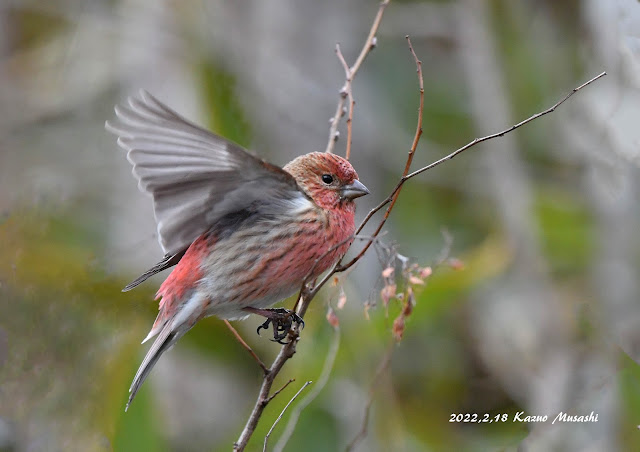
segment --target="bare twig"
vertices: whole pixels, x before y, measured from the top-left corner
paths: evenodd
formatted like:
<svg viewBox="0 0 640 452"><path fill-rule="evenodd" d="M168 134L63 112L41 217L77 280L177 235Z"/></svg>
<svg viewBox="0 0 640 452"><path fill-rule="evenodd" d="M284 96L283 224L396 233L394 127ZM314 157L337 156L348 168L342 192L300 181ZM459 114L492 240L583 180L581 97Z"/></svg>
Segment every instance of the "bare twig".
<svg viewBox="0 0 640 452"><path fill-rule="evenodd" d="M334 328L334 339L327 354L322 370L316 384L315 384L310 393L306 395L296 407L294 407L284 431L274 448L274 452L281 452L284 448L294 431L301 413L320 393L326 385L333 369L340 345L340 332L339 328Z"/></svg>
<svg viewBox="0 0 640 452"><path fill-rule="evenodd" d="M306 387L312 383L312 381L307 381L286 405L266 435L264 439L263 452L266 452L268 440L271 434L278 423L281 419L288 408L299 395Z"/></svg>
<svg viewBox="0 0 640 452"><path fill-rule="evenodd" d="M264 373L268 373L268 369L261 359L257 355L252 349L244 340L234 327L230 323L228 320L224 320L224 323L233 334L238 342L246 349L262 369Z"/></svg>
<svg viewBox="0 0 640 452"><path fill-rule="evenodd" d="M307 281L305 280L301 289L296 310L299 316L306 311L306 306L303 306L305 299L311 300L321 288L335 273L345 271L357 262L366 252L370 246L374 243L381 231L396 201L411 165L418 144L423 131L422 127L424 104L424 90L421 61L417 57L408 36L406 36L409 48L416 64L418 76L420 97L416 132L414 136L413 142L408 154L403 173L399 183L396 186L389 197L370 212L359 226L355 232L356 236L368 222L374 214L387 204L391 203L386 212L383 218L374 232L369 238L360 253L355 257L346 265L342 265L342 257L338 261L328 273L316 284L311 288L306 287ZM345 242L342 242L333 248L340 246Z"/></svg>
<svg viewBox="0 0 640 452"><path fill-rule="evenodd" d="M255 405L238 440L233 446L233 450L239 452L244 450L255 429L260 418L265 408L271 399L269 395L272 386L275 379L286 362L289 359L295 354L296 348L297 338L283 346L271 365L265 373L258 395ZM297 329L295 333L297 336Z"/></svg>
<svg viewBox="0 0 640 452"><path fill-rule="evenodd" d="M281 388L277 390L268 398L267 402L269 402L272 400L285 389L293 382L296 380L294 379L289 379Z"/></svg>
<svg viewBox="0 0 640 452"><path fill-rule="evenodd" d="M384 202L380 204L378 210L388 203L389 205L382 219L372 235L373 238L379 234L387 220L397 200L404 182L407 178L413 158L423 131L422 126L423 121L424 99L424 86L422 70L422 63L418 58L414 50L409 36L406 36L409 49L414 59L417 70L419 85L419 104L417 126L412 145L409 151L400 182L397 184L392 193ZM373 242L373 240L367 242L360 252L348 263L344 265L338 265L335 271L343 271L355 264L366 252ZM356 230L356 234L358 234L376 211L372 210Z"/></svg>
<svg viewBox="0 0 640 452"><path fill-rule="evenodd" d="M347 126L347 138L345 156L347 160L350 158L352 139L352 130L353 114L355 105L355 101L353 97L352 80L353 76L352 71L345 59L341 51L339 44L336 44L336 53L345 71L345 77L346 81L344 88L345 91L340 94L346 95L349 102L349 110L348 117L346 122Z"/></svg>
<svg viewBox="0 0 640 452"><path fill-rule="evenodd" d="M475 139L466 145L446 156L438 160L403 177L405 181L420 174L453 158L464 151L482 142L501 137L510 132L543 116L553 112L562 104L577 92L606 75L608 75L605 71L596 76L569 92L566 96L544 111L537 113L503 131Z"/></svg>
<svg viewBox="0 0 640 452"><path fill-rule="evenodd" d="M387 208L383 222L385 221L395 200L404 183L408 180L447 161L452 159L464 151L482 142L501 137L530 122L552 112L574 94L585 87L606 75L605 71L574 89L559 101L549 108L541 112L535 114L503 131L475 139L469 143L444 157L428 165L410 173L403 175L394 188L389 196L375 207L371 209L356 231L357 235L369 221L373 215L379 211L388 204L393 203ZM364 254L371 244L367 243L361 252L349 262L336 268L337 273L354 265ZM376 232L373 232L372 237L377 236ZM380 227L375 230L379 231Z"/></svg>
<svg viewBox="0 0 640 452"><path fill-rule="evenodd" d="M338 135L338 127L340 120L344 114L344 103L351 89L351 85L356 74L369 53L376 45L376 34L383 16L384 11L391 0L385 0L380 3L378 11L375 17L366 40L355 63L349 68L337 45L336 50L339 59L342 57L341 62L345 68L346 78L345 83L340 91L340 95L335 113L330 122L330 127L328 143L325 152L333 152ZM351 122L353 111L353 103L350 109L349 123ZM350 154L347 154L347 160ZM353 101L352 96L350 101ZM350 139L350 132L348 132L349 136Z"/></svg>

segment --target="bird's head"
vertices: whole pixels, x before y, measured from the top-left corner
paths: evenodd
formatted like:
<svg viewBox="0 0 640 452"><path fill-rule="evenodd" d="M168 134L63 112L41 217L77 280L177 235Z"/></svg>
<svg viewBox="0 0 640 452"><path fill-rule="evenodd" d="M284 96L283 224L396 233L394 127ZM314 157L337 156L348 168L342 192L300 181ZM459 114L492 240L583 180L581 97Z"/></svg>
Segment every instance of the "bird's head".
<svg viewBox="0 0 640 452"><path fill-rule="evenodd" d="M355 198L366 195L369 191L358 179L358 175L348 160L331 153L315 152L298 157L282 168L293 176L301 189L319 206L326 209L335 208L341 205L351 206Z"/></svg>

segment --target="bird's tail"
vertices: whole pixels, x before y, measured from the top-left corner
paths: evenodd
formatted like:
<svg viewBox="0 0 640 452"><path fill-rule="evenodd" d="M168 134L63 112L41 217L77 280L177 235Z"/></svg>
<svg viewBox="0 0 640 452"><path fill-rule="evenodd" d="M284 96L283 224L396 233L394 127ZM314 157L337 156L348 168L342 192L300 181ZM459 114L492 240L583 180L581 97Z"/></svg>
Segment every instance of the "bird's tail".
<svg viewBox="0 0 640 452"><path fill-rule="evenodd" d="M143 383L158 360L163 353L174 345L177 340L183 335L185 331L177 331L173 328L172 322L166 322L147 353L134 378L129 390L130 395L125 410L126 412Z"/></svg>

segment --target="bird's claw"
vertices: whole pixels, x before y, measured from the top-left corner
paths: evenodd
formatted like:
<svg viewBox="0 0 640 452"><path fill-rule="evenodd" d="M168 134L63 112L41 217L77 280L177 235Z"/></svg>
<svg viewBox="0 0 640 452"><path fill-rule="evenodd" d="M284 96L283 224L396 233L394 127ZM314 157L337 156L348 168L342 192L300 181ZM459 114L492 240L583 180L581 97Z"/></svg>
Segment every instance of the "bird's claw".
<svg viewBox="0 0 640 452"><path fill-rule="evenodd" d="M259 335L261 329L268 329L270 325L273 327L273 337L272 341L282 344L288 344L284 340L294 324L298 325L301 329L305 326L304 320L299 315L292 311L282 308L277 308L273 309L266 309L259 314L266 316L266 321L257 328L257 334Z"/></svg>

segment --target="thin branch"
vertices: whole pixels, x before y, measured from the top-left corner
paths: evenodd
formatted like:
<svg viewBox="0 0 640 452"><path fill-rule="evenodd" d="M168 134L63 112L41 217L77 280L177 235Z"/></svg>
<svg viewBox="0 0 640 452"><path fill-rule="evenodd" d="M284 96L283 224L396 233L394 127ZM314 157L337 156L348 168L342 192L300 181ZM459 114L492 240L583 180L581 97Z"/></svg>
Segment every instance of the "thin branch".
<svg viewBox="0 0 640 452"><path fill-rule="evenodd" d="M419 92L420 96L417 125L412 145L409 151L401 179L387 199L371 210L357 229L355 233L355 237L359 233L368 222L374 214L387 204L391 203L386 212L383 218L374 232L369 238L360 253L355 257L346 265L342 265L342 259L341 257L326 275L316 284L310 289L307 288L307 280L303 281L296 307L297 314L302 316L306 310L308 303L329 279L337 272L344 272L358 261L375 241L390 214L393 207L396 201L411 165L418 144L423 131L422 126L424 106L424 89L422 71L422 63L417 57L411 43L409 36L406 36L409 48L415 62L417 70L419 85ZM345 242L342 242L332 248L340 246ZM312 270L316 268L317 260Z"/></svg>
<svg viewBox="0 0 640 452"><path fill-rule="evenodd" d="M264 439L263 452L266 452L268 440L271 434L278 423L281 419L288 408L299 395L306 387L312 383L312 381L307 381L286 405L266 435Z"/></svg>
<svg viewBox="0 0 640 452"><path fill-rule="evenodd" d="M418 117L415 135L410 149L407 158L400 182L396 186L391 195L385 200L384 204L380 204L380 208L387 204L389 204L382 219L372 235L374 238L379 234L387 220L397 200L403 185L407 178L416 149L423 132L422 124L423 122L424 100L424 86L422 70L422 63L418 58L414 50L409 36L406 37L409 49L416 65L419 84L419 102ZM356 263L366 252L373 242L373 240L367 242L360 252L347 264L336 267L336 271L344 271ZM358 228L355 233L358 234L377 210L370 212Z"/></svg>
<svg viewBox="0 0 640 452"><path fill-rule="evenodd" d="M409 151L402 176L392 194L375 209L368 214L355 232L356 236L376 212L386 204L391 203L386 212L383 218L374 232L367 241L365 245L358 255L351 260L348 264L342 266L342 258L340 258L318 283L313 285L311 288L307 287L307 280L303 281L296 306L296 311L299 316L303 317L310 302L318 292L335 273L345 271L357 262L365 253L380 233L396 201L411 165L418 144L423 131L422 126L424 106L424 89L422 71L422 65L415 52L410 41L409 36L406 36L409 48L416 65L419 83L419 90L420 96L417 125L412 145ZM297 328L293 328L290 333L290 340L293 341L297 338ZM385 6L383 1L381 9ZM336 245L339 246L343 243Z"/></svg>
<svg viewBox="0 0 640 452"><path fill-rule="evenodd" d="M345 60L343 66L345 66L350 69L345 70L346 76L345 83L341 89L339 98L334 116L330 119L330 127L328 143L325 152L333 152L338 135L338 127L340 120L344 114L344 103L351 89L351 85L356 74L363 63L367 56L376 45L376 34L381 22L383 14L390 0L385 0L380 3L378 11L375 17L366 40L355 63L350 68ZM338 52L340 46L337 46L336 51L340 59L341 53ZM350 117L352 120L353 105L351 105Z"/></svg>
<svg viewBox="0 0 640 452"><path fill-rule="evenodd" d="M541 112L535 114L503 131L479 138L475 139L466 145L446 156L405 176L403 179L407 180L420 174L453 158L464 151L482 142L503 136L522 126L543 116L553 112L562 104L577 92L590 84L607 75L605 71L596 76L569 92L566 96L549 108Z"/></svg>
<svg viewBox="0 0 640 452"><path fill-rule="evenodd" d="M311 268L304 279L299 290L298 299L294 309L301 316L305 311L301 312L298 308L300 303L306 298L310 300L327 281L331 276L337 272L336 267L337 263L318 284L309 284L309 280L314 273L317 267L322 260L331 253L345 244L353 241L357 239L369 242L376 242L381 234L377 236L372 236L352 235L348 237L326 250L323 254L316 258Z"/></svg>
<svg viewBox="0 0 640 452"><path fill-rule="evenodd" d="M267 403L270 402L279 394L285 389L293 382L296 380L294 379L289 379L281 388L277 390L268 398Z"/></svg>
<svg viewBox="0 0 640 452"><path fill-rule="evenodd" d="M243 451L252 435L263 412L270 400L269 394L272 386L275 379L286 362L294 355L296 350L297 338L282 346L270 368L265 373L254 407L238 440L233 447L234 452L239 452ZM295 334L297 335L297 329Z"/></svg>
<svg viewBox="0 0 640 452"><path fill-rule="evenodd" d="M607 74L603 72L574 89L559 101L549 108L541 112L537 113L505 130L483 137L474 139L473 141L442 158L434 162L411 173L403 175L394 188L389 196L370 211L357 229L355 234L358 234L369 221L373 215L379 211L389 203L393 203L402 187L405 182L410 179L447 161L452 159L464 151L482 142L501 137L530 122L552 112L567 100L574 94ZM338 272L348 268L356 263L364 254L371 244L369 242L358 255L346 264L342 265L335 270ZM388 218L392 205L388 207L381 224ZM372 235L374 237L377 235L375 231ZM375 230L379 231L380 227Z"/></svg>
<svg viewBox="0 0 640 452"><path fill-rule="evenodd" d="M294 431L301 413L307 406L314 401L326 385L333 369L340 345L340 328L334 328L334 339L327 354L322 370L316 384L310 393L306 395L294 409L291 414L288 422L283 433L274 448L274 452L281 452L284 448Z"/></svg>
<svg viewBox="0 0 640 452"><path fill-rule="evenodd" d="M244 340L234 327L230 323L228 320L224 320L224 323L233 334L238 342L246 349L262 369L265 374L268 372L268 369L261 359L257 355L252 349Z"/></svg>
<svg viewBox="0 0 640 452"><path fill-rule="evenodd" d="M352 75L356 74L371 50L376 47L376 34L381 22L384 11L387 6L390 2L390 0L385 0L380 3L379 9L374 20L368 36L362 49L355 63L351 68Z"/></svg>
<svg viewBox="0 0 640 452"><path fill-rule="evenodd" d="M352 72L341 51L339 44L336 44L336 53L345 71L345 77L346 81L344 88L344 93L349 101L349 114L346 122L347 126L347 140L346 145L345 158L349 160L351 151L352 137L352 132L353 114L355 105L355 101L353 97L352 80L353 76Z"/></svg>

